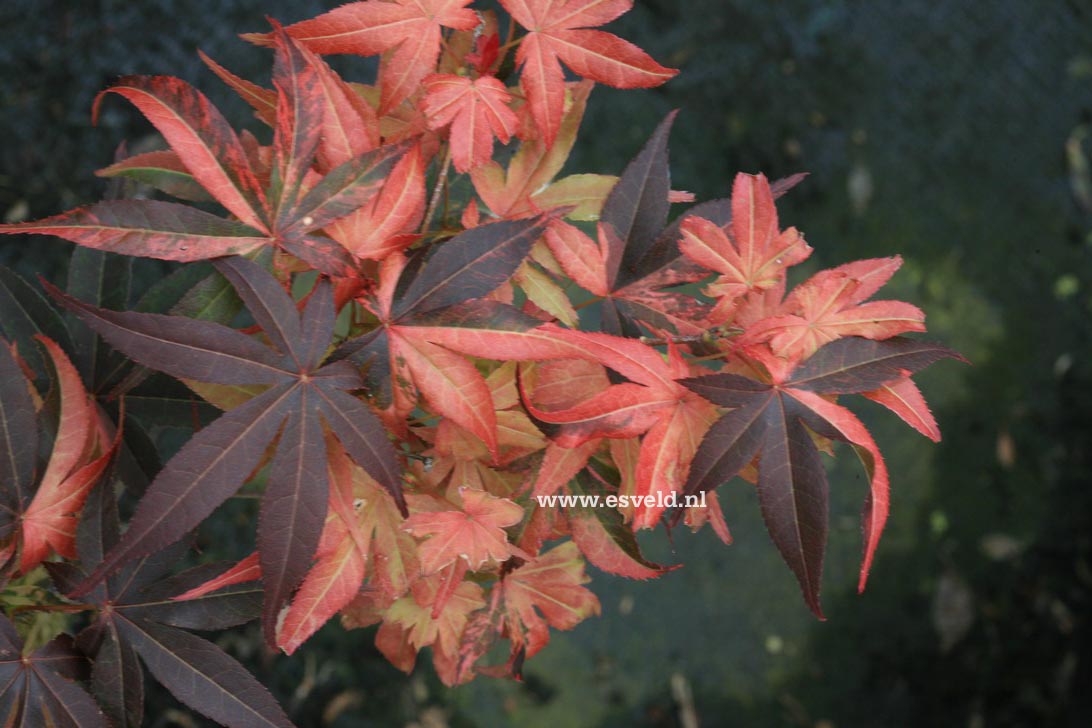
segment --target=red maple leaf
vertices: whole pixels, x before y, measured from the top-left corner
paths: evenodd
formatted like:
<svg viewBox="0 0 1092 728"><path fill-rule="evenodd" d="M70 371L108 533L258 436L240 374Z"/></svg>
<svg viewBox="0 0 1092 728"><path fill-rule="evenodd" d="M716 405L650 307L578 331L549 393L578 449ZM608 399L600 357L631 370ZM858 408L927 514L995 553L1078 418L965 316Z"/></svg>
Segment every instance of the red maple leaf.
<svg viewBox="0 0 1092 728"><path fill-rule="evenodd" d="M902 263L901 257L894 257L858 261L820 272L794 289L786 298L775 315L756 323L746 332L745 343L766 341L775 355L789 362L798 362L810 356L826 343L848 336L858 336L875 340L885 339L902 333L924 331L924 313L913 305L898 301L865 301L886 283Z"/></svg>
<svg viewBox="0 0 1092 728"><path fill-rule="evenodd" d="M564 106L565 86L561 61L580 76L618 88L645 88L659 86L677 74L677 70L661 66L638 47L610 33L588 29L614 20L632 8L633 0L501 0L502 4L517 22L530 32L523 38L516 58L521 67L521 80L535 124L548 146L552 145L560 126Z"/></svg>
<svg viewBox="0 0 1092 728"><path fill-rule="evenodd" d="M198 185L239 220L227 220L193 207L157 200L108 200L39 221L0 226L0 233L34 233L55 235L94 249L185 262L250 252L263 245L274 245L330 275L349 275L356 264L344 247L322 234L323 229L371 202L397 160L407 151L404 145L388 145L350 158L319 177L311 170L331 116L322 63L308 50L278 29L270 41L277 46L273 78L277 89L272 164L265 175L258 154L250 154L245 143L204 95L179 78L127 76L97 97L114 92L129 100L157 127ZM324 164L338 154L327 144Z"/></svg>
<svg viewBox="0 0 1092 728"><path fill-rule="evenodd" d="M112 444L104 437L99 424L96 406L84 388L79 374L61 348L52 340L40 335L36 338L45 350L54 368L60 411L52 453L37 490L22 516L22 549L20 559L20 572L27 573L54 552L70 558L75 558L75 536L80 512L91 488L98 483L114 455L120 442L120 430Z"/></svg>
<svg viewBox="0 0 1092 728"><path fill-rule="evenodd" d="M322 54L350 54L370 56L392 51L381 60L379 79L381 91L380 115L384 114L407 98L436 66L442 42L441 27L470 31L480 23L477 14L465 7L472 0L364 0L344 5L317 17L287 27L286 31L313 51ZM251 34L244 37L260 44L269 44L272 38L267 34Z"/></svg>
<svg viewBox="0 0 1092 728"><path fill-rule="evenodd" d="M426 92L423 108L428 118L429 128L436 130L451 125L450 141L454 165L459 172L466 172L489 161L492 156L494 137L506 144L518 128L518 117L507 105L511 98L503 83L490 76L482 76L475 80L466 77L449 74L434 74L425 81Z"/></svg>
<svg viewBox="0 0 1092 728"><path fill-rule="evenodd" d="M533 656L549 641L549 626L563 630L572 629L584 619L600 613L600 604L596 596L582 585L590 580L585 571L585 564L575 543L567 541L510 572L501 582L507 627L512 641L514 655L525 648L527 657Z"/></svg>
<svg viewBox="0 0 1092 728"><path fill-rule="evenodd" d="M749 292L767 290L783 280L786 269L806 259L812 250L795 228L780 231L772 188L764 175L749 175L740 173L735 179L731 202L731 221L723 227L698 215L687 217L680 226L681 238L678 244L682 253L699 265L720 274L716 281L705 289L708 296L719 299L718 310L713 315L713 319L723 319L735 306L737 301Z"/></svg>
<svg viewBox="0 0 1092 728"><path fill-rule="evenodd" d="M428 537L419 550L422 569L425 574L435 573L461 558L471 570L478 570L492 562L501 563L518 551L508 541L503 528L517 524L523 517L523 509L512 501L492 496L483 491L461 488L462 508L430 512L413 513L405 522L404 528L413 535Z"/></svg>

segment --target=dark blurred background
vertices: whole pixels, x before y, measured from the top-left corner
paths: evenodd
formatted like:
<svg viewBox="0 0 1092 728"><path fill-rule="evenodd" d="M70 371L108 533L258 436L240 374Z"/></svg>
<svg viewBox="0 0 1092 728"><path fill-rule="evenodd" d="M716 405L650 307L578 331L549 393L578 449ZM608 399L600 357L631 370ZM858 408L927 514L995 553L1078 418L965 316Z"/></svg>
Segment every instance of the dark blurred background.
<svg viewBox="0 0 1092 728"><path fill-rule="evenodd" d="M760 523L754 492L739 482L722 490L735 545L725 548L708 533L647 538L650 557L687 566L649 584L595 574L604 615L554 639L528 666L524 684L484 679L455 690L442 689L425 664L409 679L386 665L371 646L372 633L329 627L294 658L266 654L253 633L225 634L220 642L255 669L301 726L859 726L1083 726L1092 724L1092 262L1092 3L1077 0L745 2L738 0L642 0L631 14L609 27L683 73L666 87L645 93L596 89L570 170L618 173L667 110L683 109L672 142L673 185L706 198L725 195L737 170L780 176L804 169L812 176L782 202L782 221L803 229L816 250L811 268L901 252L907 262L885 293L923 306L932 336L966 353L974 367L942 363L919 378L946 438L936 447L869 403L855 408L873 429L893 472L893 514L865 594L855 594L864 477L848 451L832 467L832 531L824 594L829 622L813 621ZM107 104L99 128L90 127L93 96L121 73L173 74L195 82L237 123L255 125L246 109L195 58L198 46L246 78L267 79L269 58L234 37L263 27L266 14L291 23L332 7L315 0L5 0L0 6L0 215L11 221L50 215L102 195L93 170L109 163L119 141L147 138L150 127L120 100ZM58 280L66 266L68 245L44 238L3 239L0 264ZM203 725L162 693L155 693L149 726ZM246 527L234 543L221 537L217 549L245 548ZM348 58L342 68L368 67Z"/></svg>

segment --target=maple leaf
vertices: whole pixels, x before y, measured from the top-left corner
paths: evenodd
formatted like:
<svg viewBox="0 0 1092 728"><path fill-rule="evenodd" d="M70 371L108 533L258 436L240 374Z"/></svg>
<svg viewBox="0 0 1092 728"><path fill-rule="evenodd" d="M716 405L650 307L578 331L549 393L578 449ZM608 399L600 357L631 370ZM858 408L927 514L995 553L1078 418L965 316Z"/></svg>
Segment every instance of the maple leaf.
<svg viewBox="0 0 1092 728"><path fill-rule="evenodd" d="M924 313L913 305L898 301L866 301L901 267L902 259L897 257L856 261L821 272L794 288L774 314L750 327L740 343L767 342L773 353L786 361L795 362L808 357L826 343L845 336L858 336L871 339L884 339L901 333L925 331Z"/></svg>
<svg viewBox="0 0 1092 728"><path fill-rule="evenodd" d="M448 74L435 74L425 79L426 94L421 106L427 115L429 129L438 130L450 125L450 141L453 161L457 171L464 172L491 161L495 137L504 144L508 143L518 126L516 114L508 107L511 97L503 83L491 76L482 76L473 80L466 77Z"/></svg>
<svg viewBox="0 0 1092 728"><path fill-rule="evenodd" d="M600 175L572 175L554 183L554 179L562 169L572 150L593 84L587 81L570 85L571 104L564 114L557 138L552 146L548 146L539 138L523 140L505 169L497 161L489 161L471 170L471 179L478 194L495 216L506 218L514 218L532 215L550 208L572 204L572 198L558 200L558 186L564 191L591 177L613 183L614 179ZM576 215L581 219L597 217L598 207L591 210L572 211L569 216Z"/></svg>
<svg viewBox="0 0 1092 728"><path fill-rule="evenodd" d="M597 438L624 439L643 435L637 467L636 494L641 497L678 491L698 443L714 419L713 408L677 381L691 376L690 369L674 346L670 347L666 361L656 350L642 343L605 334L571 331L548 325L541 328L541 332L573 348L559 356L577 357L597 362L612 369L628 381L612 385L574 406L565 409L545 411L534 404L532 398L525 393L525 406L548 436L563 448L577 448ZM644 502L634 511L634 528L653 528L665 509L656 497L656 506ZM560 456L574 467L581 461ZM544 462L544 468L561 466Z"/></svg>
<svg viewBox="0 0 1092 728"><path fill-rule="evenodd" d="M100 423L97 407L84 389L80 376L58 344L39 333L36 337L51 365L52 390L42 414L57 411L57 420L49 462L44 472L35 478L36 447L41 431L35 406L37 396L5 341L0 338L0 376L4 376L3 403L0 407L0 473L4 478L4 496L0 503L0 542L6 542L0 550L0 569L19 548L18 559L13 563L23 575L28 573L54 553L69 557L75 556L73 542L78 515L90 489L97 484L112 461L120 443L120 430L111 445ZM13 448L34 447L24 453Z"/></svg>
<svg viewBox="0 0 1092 728"><path fill-rule="evenodd" d="M523 477L521 473L509 471L503 468L513 461L543 447L546 442L538 430L521 410L497 410L498 456L495 460L482 441L476 436L448 419L441 419L432 431L418 429L414 432L423 440L432 442L432 446L420 453L427 467L422 463L413 464L417 480L429 489L444 492L447 498L456 501L459 487L466 487L506 496L514 491ZM495 401L496 391L490 386Z"/></svg>
<svg viewBox="0 0 1092 728"><path fill-rule="evenodd" d="M267 635L271 635L277 612L304 575L317 546L324 518L327 495L325 423L355 460L401 503L401 475L397 455L380 422L361 401L347 392L364 386L358 371L345 361L323 364L330 345L336 314L330 284L320 281L301 314L279 282L257 264L242 258L219 260L216 268L229 279L273 346L268 346L223 325L179 317L103 310L78 301L45 284L53 296L113 346L141 364L179 378L228 385L257 384L269 387L198 432L163 468L143 497L124 537L82 587L81 592L123 563L172 543L195 527L240 486L260 462L267 447L279 437L279 445L272 459L259 525L259 546L267 598L265 616Z"/></svg>
<svg viewBox="0 0 1092 728"><path fill-rule="evenodd" d="M379 115L385 114L411 95L425 77L435 69L440 53L443 27L461 30L472 30L480 24L475 12L465 7L472 0L364 0L349 3L314 18L288 26L285 31L311 50L321 54L350 54L370 56L392 51L381 60L379 82L382 92ZM270 34L247 34L243 38L261 44L270 44L276 39Z"/></svg>
<svg viewBox="0 0 1092 728"><path fill-rule="evenodd" d="M419 453L422 459L411 462L416 480L429 492L443 492L450 501L459 502L458 489L463 486L505 497L517 491L524 476L522 459L546 446L546 440L520 407L516 383L516 363L506 363L495 369L486 379L496 411L498 452L495 459L480 438L446 418L440 420L435 427L414 429L413 433L432 446Z"/></svg>
<svg viewBox="0 0 1092 728"><path fill-rule="evenodd" d="M34 496L22 517L22 548L20 571L25 574L45 559L52 551L69 558L75 557L74 540L78 514L89 491L99 481L120 445L120 428L112 446L100 441L100 429L97 408L84 389L79 375L68 358L56 343L40 335L38 339L54 366L56 375L56 398L59 402L60 413L57 431L49 462Z"/></svg>
<svg viewBox="0 0 1092 728"><path fill-rule="evenodd" d="M125 728L142 726L144 679L141 662L178 700L223 725L241 728L252 726L291 727L291 723L269 693L240 664L214 644L186 630L220 630L252 621L261 611L262 591L256 583L226 588L183 602L174 597L204 582L223 566L209 563L170 576L188 546L182 542L127 565L123 571L96 584L83 602L97 609L91 623L77 635L76 646L93 661L89 684L113 725ZM120 536L115 497L112 488L97 487L89 498L77 534L78 565L69 561L45 565L55 586L62 592L70 592L100 565L101 559L115 547Z"/></svg>
<svg viewBox="0 0 1092 728"><path fill-rule="evenodd" d="M683 254L701 266L720 274L716 281L704 290L708 296L724 300L717 308L723 313L713 316L721 321L737 300L752 291L767 290L783 280L786 268L804 261L813 252L794 227L781 232L779 227L773 192L764 175L748 175L740 173L735 179L731 201L732 216L729 224L724 227L694 214L680 224L681 237L679 246Z"/></svg>
<svg viewBox="0 0 1092 728"><path fill-rule="evenodd" d="M277 629L276 642L287 654L291 654L325 622L349 603L358 593L364 578L371 545L371 529L364 522L364 515L357 510L369 507L380 497L378 488L362 470L355 468L352 462L340 448L331 448L328 463L331 484L330 501L326 523L316 553L316 562L308 572L292 603L281 619Z"/></svg>
<svg viewBox="0 0 1092 728"><path fill-rule="evenodd" d="M414 408L419 391L439 414L448 417L480 438L495 455L498 448L495 411L486 382L473 364L447 348L453 342L463 354L492 357L514 337L542 323L506 304L481 299L506 282L522 262L546 225L543 219L494 222L468 230L439 245L423 265L419 256L411 264L399 254L388 257L381 267L376 295L364 302L381 321L380 327L343 345L335 355L366 367L370 388L382 407L389 410L388 425L404 430L404 417Z"/></svg>
<svg viewBox="0 0 1092 728"><path fill-rule="evenodd" d="M898 337L879 342L853 337L828 344L798 367L787 381L771 385L734 374L722 373L685 380L681 383L713 403L731 409L710 428L694 456L685 489L686 495L711 490L735 476L758 454L758 495L764 519L773 541L798 580L809 608L822 619L819 592L827 529L828 484L826 475L811 433L855 445L869 473L871 485L864 515L864 550L859 587L863 589L888 512L888 473L878 447L859 420L848 410L823 396L867 392L906 373L916 372L941 359L963 357L938 345Z"/></svg>
<svg viewBox="0 0 1092 728"><path fill-rule="evenodd" d="M325 623L358 596L367 571L371 571L379 591L393 600L405 592L417 571L415 549L411 538L401 531L401 516L391 498L333 441L329 441L328 469L331 486L328 512L313 565L304 579L291 604L278 621L277 644L286 654L292 654ZM262 574L259 553L254 553L233 566L174 598L178 600L196 599L229 586L258 580ZM410 549L393 542L388 536L392 531L400 534L410 542ZM391 578L394 569L401 571L401 577Z"/></svg>
<svg viewBox="0 0 1092 728"><path fill-rule="evenodd" d="M600 614L600 604L596 596L582 585L590 581L585 572L585 564L575 543L569 541L545 552L508 573L495 588L501 590L507 628L513 647L513 654L524 653L530 658L549 642L549 627L564 630L571 629L588 617Z"/></svg>
<svg viewBox="0 0 1092 728"><path fill-rule="evenodd" d="M907 375L885 384L875 390L862 393L865 397L883 405L920 433L934 442L941 441L941 433L934 417L916 384Z"/></svg>
<svg viewBox="0 0 1092 728"><path fill-rule="evenodd" d="M268 89L238 76L227 69L205 54L202 50L198 48L197 53L200 58L223 82L252 107L256 117L271 127L276 125L276 115L278 96L275 90Z"/></svg>
<svg viewBox="0 0 1092 728"><path fill-rule="evenodd" d="M512 501L495 497L485 492L463 487L458 490L462 501L460 509L415 513L406 520L404 528L416 537L429 537L420 545L421 566L425 575L436 573L454 561L461 558L470 570L477 571L491 563L501 563L517 552L508 542L503 528L517 524L523 517L523 509Z"/></svg>
<svg viewBox="0 0 1092 728"><path fill-rule="evenodd" d="M109 179L123 177L152 187L179 199L196 202L212 201L212 197L195 179L178 154L171 150L149 152L128 157L105 168L96 171L96 175Z"/></svg>
<svg viewBox="0 0 1092 728"><path fill-rule="evenodd" d="M446 596L446 606L438 614L434 607L438 600L445 597L443 579L440 574L415 580L411 592L386 605L376 593L367 590L361 594L345 612L346 627L358 628L381 622L375 641L376 646L394 666L408 673L412 671L418 651L428 646L432 647L435 667L442 681L449 686L458 684L457 664L461 651L462 638L472 613L485 606L482 587L475 583L465 581L459 582L453 592Z"/></svg>
<svg viewBox="0 0 1092 728"><path fill-rule="evenodd" d="M9 340L20 358L33 373L36 380L41 377L43 381L50 378L50 364L44 355L45 351L35 344L35 336L42 335L59 344L63 350L79 353L61 315L51 306L47 298L36 288L10 269L0 266L0 330ZM93 280L99 278L96 271L87 271L88 277ZM82 363L82 357L77 356L77 362Z"/></svg>
<svg viewBox="0 0 1092 728"><path fill-rule="evenodd" d="M27 656L23 654L23 642L7 617L0 613L0 718L5 726L56 726L60 728L104 728L110 724L92 697L76 682L87 673L87 660L75 649L70 636L61 635Z"/></svg>
<svg viewBox="0 0 1092 728"><path fill-rule="evenodd" d="M19 526L19 521L29 501L34 483L38 443L38 431L35 406L23 372L5 341L0 338L0 479L5 484L0 490L0 541L7 540Z"/></svg>
<svg viewBox="0 0 1092 728"><path fill-rule="evenodd" d="M548 148L558 135L564 104L564 77L561 61L580 76L618 88L643 88L659 86L677 74L677 70L661 66L636 46L612 34L587 28L603 25L629 11L633 5L632 0L501 0L502 4L516 21L530 32L522 39L516 59L521 69L521 80L535 123Z"/></svg>
<svg viewBox="0 0 1092 728"><path fill-rule="evenodd" d="M595 242L577 227L560 221L552 223L545 238L554 256L569 277L580 286L604 299L601 305L602 331L619 336L636 337L642 334L641 326L685 334L701 334L705 329L708 310L691 296L662 289L702 279L706 274L687 260L680 260L679 229L691 219L704 218L726 225L732 217L733 207L728 201L716 200L694 206L671 224L666 225L671 201L667 141L675 116L673 112L661 123L639 154L630 162L603 204ZM804 178L798 175L775 182L770 192L776 199Z"/></svg>
<svg viewBox="0 0 1092 728"><path fill-rule="evenodd" d="M416 231L424 216L426 203L425 172L427 160L419 145L414 147L396 162L379 191L371 201L349 215L334 222L327 228L327 232L345 248L358 258L381 260L394 252L400 252L417 239Z"/></svg>
<svg viewBox="0 0 1092 728"><path fill-rule="evenodd" d="M625 525L622 515L617 509L577 505L567 509L573 540L588 561L605 572L641 580L658 577L670 569L649 561L642 555L632 529ZM568 482L568 488L573 494L605 497L606 493L600 480L584 470Z"/></svg>
<svg viewBox="0 0 1092 728"><path fill-rule="evenodd" d="M397 158L405 152L404 146L385 146L350 158L317 180L307 180L321 141L327 104L318 64L308 58L310 52L278 31L274 81L277 91L273 152L274 162L268 185L264 189L241 141L216 108L201 93L179 78L127 76L98 96L95 113L104 94L115 93L131 101L161 133L197 183L239 220L230 220L178 203L150 200L115 200L102 202L39 221L0 226L0 234L33 233L54 235L97 250L184 262L248 253L266 245L275 245L327 274L348 275L353 269L353 259L338 243L317 233L370 201Z"/></svg>
<svg viewBox="0 0 1092 728"><path fill-rule="evenodd" d="M318 166L321 171L327 171L379 146L379 120L374 109L324 61L313 53L304 53L304 59L314 72L320 85L323 99L322 132L318 150ZM201 60L226 84L252 107L255 115L271 127L276 127L277 111L277 92L241 78L198 50ZM130 170L120 170L121 174L134 177Z"/></svg>
<svg viewBox="0 0 1092 728"><path fill-rule="evenodd" d="M414 588L412 598L404 597L393 604L386 612L380 632L393 626L399 628L409 646L419 650L425 646L431 646L433 651L433 661L440 679L449 687L457 683L457 663L460 656L461 641L471 614L485 606L482 587L471 582L460 582L452 594L446 600L444 610L437 615L434 603L439 596L440 583L434 578L419 580ZM390 641L377 634L377 646Z"/></svg>

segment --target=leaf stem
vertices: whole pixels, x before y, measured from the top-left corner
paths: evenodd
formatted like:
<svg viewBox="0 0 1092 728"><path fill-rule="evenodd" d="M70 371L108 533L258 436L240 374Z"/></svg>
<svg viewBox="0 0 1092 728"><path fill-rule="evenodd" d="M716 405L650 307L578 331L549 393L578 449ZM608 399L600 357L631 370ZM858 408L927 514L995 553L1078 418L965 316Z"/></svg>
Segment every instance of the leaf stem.
<svg viewBox="0 0 1092 728"><path fill-rule="evenodd" d="M436 211L443 188L445 187L449 169L452 161L451 148L449 143L445 148L444 158L442 165L431 195L429 205L421 227L420 232L423 234L428 230Z"/></svg>
<svg viewBox="0 0 1092 728"><path fill-rule="evenodd" d="M578 304L574 305L574 310L580 310L586 307L602 301L606 298L603 296L596 296Z"/></svg>
<svg viewBox="0 0 1092 728"><path fill-rule="evenodd" d="M78 613L88 611L92 611L96 609L95 605L79 604L37 604L33 605L24 605L16 607L12 610L12 615L27 612L45 612L68 613Z"/></svg>
<svg viewBox="0 0 1092 728"><path fill-rule="evenodd" d="M503 61L503 57L509 49L520 42L516 39L517 25L515 19L510 17L509 20L507 35L505 42L498 50L498 61Z"/></svg>
<svg viewBox="0 0 1092 728"><path fill-rule="evenodd" d="M717 327L699 334L674 336L670 337L651 337L643 336L639 338L642 343L653 346L661 346L669 343L680 344L713 343L716 339L732 338L742 334L744 330L734 327Z"/></svg>

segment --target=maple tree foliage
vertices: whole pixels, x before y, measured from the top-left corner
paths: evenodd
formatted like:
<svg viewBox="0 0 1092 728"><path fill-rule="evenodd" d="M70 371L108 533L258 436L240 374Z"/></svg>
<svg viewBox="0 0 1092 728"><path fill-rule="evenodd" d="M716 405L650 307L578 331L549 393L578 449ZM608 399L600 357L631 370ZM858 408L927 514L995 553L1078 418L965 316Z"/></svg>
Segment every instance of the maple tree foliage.
<svg viewBox="0 0 1092 728"><path fill-rule="evenodd" d="M736 173L728 197L671 210L694 196L671 189L668 148L673 112L618 175L563 172L595 83L625 88L658 86L676 73L601 27L631 9L631 0L501 0L509 18L476 9L469 0L362 0L288 26L243 36L273 55L271 87L238 76L202 53L208 67L251 106L261 129L238 132L193 86L172 77L125 76L98 97L128 99L162 135L166 149L120 158L98 174L142 185L170 198L109 199L41 220L0 225L0 234L47 234L77 243L67 287L41 282L46 295L8 269L0 273L0 588L34 596L34 613L64 615L70 632L45 641L16 607L0 616L0 712L6 725L141 725L145 671L193 709L227 726L290 725L270 694L229 655L190 631L226 629L260 617L265 641L291 655L333 618L349 629L376 625L376 646L397 668L409 671L426 647L441 680L452 686L480 675L514 675L548 643L551 629L568 630L600 611L587 566L624 578L658 579L679 565L651 563L640 552L639 531L682 523L732 542L717 490L752 483L772 540L801 587L805 603L818 617L829 506L824 455L850 444L868 473L859 586L864 590L888 515L890 476L876 441L843 400L857 394L886 407L927 438L939 440L939 429L911 375L956 352L908 335L924 331L924 313L910 303L873 299L902 263L898 256L852 262L816 273L790 290L786 273L814 252L803 233L780 222L776 202L805 177ZM259 497L253 552L235 564L202 563L177 572L195 530L241 488ZM130 295L132 255L172 260L178 268L134 301ZM321 56L344 53L381 57L374 84L346 81ZM160 462L152 434L163 426L190 428L193 435L167 462ZM123 530L118 503L136 502Z"/></svg>

